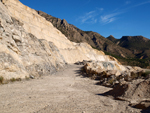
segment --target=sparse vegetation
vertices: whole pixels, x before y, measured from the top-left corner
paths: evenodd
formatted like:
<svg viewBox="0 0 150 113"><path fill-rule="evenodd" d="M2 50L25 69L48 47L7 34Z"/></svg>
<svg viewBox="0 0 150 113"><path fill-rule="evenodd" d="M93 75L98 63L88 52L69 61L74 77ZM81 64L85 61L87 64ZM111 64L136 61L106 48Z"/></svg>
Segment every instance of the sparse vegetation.
<svg viewBox="0 0 150 113"><path fill-rule="evenodd" d="M11 78L10 81L13 82L17 81L21 81L21 78Z"/></svg>
<svg viewBox="0 0 150 113"><path fill-rule="evenodd" d="M11 78L10 80L11 82L15 82L17 80L15 78Z"/></svg>
<svg viewBox="0 0 150 113"><path fill-rule="evenodd" d="M0 78L0 84L3 84L4 79L1 75Z"/></svg>
<svg viewBox="0 0 150 113"><path fill-rule="evenodd" d="M16 81L21 81L21 78L16 78Z"/></svg>
<svg viewBox="0 0 150 113"><path fill-rule="evenodd" d="M144 68L148 68L150 59L146 59L132 58L125 58L112 54L108 52L104 51L106 55L109 55L114 57L120 62L124 65L137 66Z"/></svg>
<svg viewBox="0 0 150 113"><path fill-rule="evenodd" d="M5 79L1 76L0 77L0 84L8 84L10 82L21 81L23 79L19 78L14 78L14 77L8 80L8 79L3 80ZM24 78L27 80L29 80L29 77Z"/></svg>
<svg viewBox="0 0 150 113"><path fill-rule="evenodd" d="M107 82L111 85L113 85L113 84L115 80L113 79L111 79Z"/></svg>

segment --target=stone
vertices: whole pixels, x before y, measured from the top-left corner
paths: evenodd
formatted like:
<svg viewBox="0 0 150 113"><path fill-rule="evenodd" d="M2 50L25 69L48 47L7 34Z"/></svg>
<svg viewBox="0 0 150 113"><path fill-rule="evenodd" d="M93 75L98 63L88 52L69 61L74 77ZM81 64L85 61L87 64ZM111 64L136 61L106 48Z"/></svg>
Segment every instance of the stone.
<svg viewBox="0 0 150 113"><path fill-rule="evenodd" d="M21 42L21 37L17 36L18 35L13 35L13 37L12 37L16 43L19 42Z"/></svg>
<svg viewBox="0 0 150 113"><path fill-rule="evenodd" d="M143 69L139 67L135 66L132 68L136 71L143 71Z"/></svg>
<svg viewBox="0 0 150 113"><path fill-rule="evenodd" d="M111 75L115 75L117 72L117 70L109 70L108 69L107 74L111 76Z"/></svg>
<svg viewBox="0 0 150 113"><path fill-rule="evenodd" d="M30 75L30 78L32 79L36 78L34 76Z"/></svg>

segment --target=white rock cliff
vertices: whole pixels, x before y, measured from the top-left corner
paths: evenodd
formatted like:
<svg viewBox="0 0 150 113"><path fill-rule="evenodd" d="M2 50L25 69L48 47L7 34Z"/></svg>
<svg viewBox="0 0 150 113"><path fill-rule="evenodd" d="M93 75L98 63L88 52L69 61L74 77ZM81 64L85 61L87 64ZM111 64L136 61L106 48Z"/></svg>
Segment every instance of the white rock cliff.
<svg viewBox="0 0 150 113"><path fill-rule="evenodd" d="M99 51L92 48L88 44L84 43L75 43L70 41L57 29L49 22L39 15L38 15L36 11L24 5L17 0L1 0L0 5L0 62L0 75L7 79L14 78L24 78L31 75L35 76L48 75L61 68L67 63L74 63L78 61L87 60L103 61L110 62L114 64L118 70L125 70L124 66L120 65L116 59L110 56L105 55L102 51Z"/></svg>
<svg viewBox="0 0 150 113"><path fill-rule="evenodd" d="M45 40L53 42L58 48L65 59L67 63L73 63L77 61L81 61L85 59L88 60L100 60L109 61L109 57L103 55L105 54L101 51L97 51L93 49L87 44L84 43L80 44L75 43L71 42L57 29L49 22L44 19L46 18L44 18L39 15L38 15L36 11L24 5L17 0L2 0L10 12L11 16L15 17L17 19L23 23L23 26L25 30L29 33L31 33L37 37L39 39L45 39Z"/></svg>

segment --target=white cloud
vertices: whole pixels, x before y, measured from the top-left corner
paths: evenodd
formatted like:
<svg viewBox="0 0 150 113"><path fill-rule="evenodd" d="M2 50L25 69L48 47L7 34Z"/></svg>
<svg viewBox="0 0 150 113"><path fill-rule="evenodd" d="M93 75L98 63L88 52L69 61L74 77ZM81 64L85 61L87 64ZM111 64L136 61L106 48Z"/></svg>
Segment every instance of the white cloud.
<svg viewBox="0 0 150 113"><path fill-rule="evenodd" d="M84 14L84 15L79 17L77 20L79 20L82 24L86 23L93 24L97 23L98 17L97 16L105 9L101 8L96 8L96 10L92 11L89 12Z"/></svg>
<svg viewBox="0 0 150 113"><path fill-rule="evenodd" d="M118 8L111 12L114 12L109 14L103 15L99 15L102 14L104 12L104 8L96 8L96 10L92 11L89 12L84 14L84 15L79 17L77 20L81 22L82 24L86 23L90 24L94 24L98 22L98 19L101 24L106 24L111 23L118 19L118 16L124 13L129 11L129 9L141 6L142 5L149 4L150 2L150 0L147 0L149 1L139 3L139 4L134 5L127 8L121 9L122 8ZM130 4L131 6L131 0L127 0L125 3L126 5ZM91 0L88 0L89 3Z"/></svg>
<svg viewBox="0 0 150 113"><path fill-rule="evenodd" d="M149 1L143 2L133 6L133 7L137 7L142 5L150 3L150 0Z"/></svg>
<svg viewBox="0 0 150 113"><path fill-rule="evenodd" d="M149 1L138 3L140 4L136 4L130 7L123 9L125 10L129 10L129 9L141 6L141 5L150 4L150 0Z"/></svg>
<svg viewBox="0 0 150 113"><path fill-rule="evenodd" d="M116 20L118 18L116 16L122 13L120 12L118 12L105 15L99 15L102 14L103 10L104 12L104 8L96 8L96 10L92 11L89 12L82 16L77 19L78 20L83 24L85 23L94 24L98 22L100 16L100 22L103 24L107 24L112 22Z"/></svg>
<svg viewBox="0 0 150 113"><path fill-rule="evenodd" d="M122 9L121 12L112 13L110 14L100 16L100 22L103 24L107 24L113 22L117 19L119 18L117 16L121 14L129 11L129 9L141 6L142 5L149 4L150 2L150 0L149 1L143 2L132 6L125 9ZM126 5L131 3L131 1L126 1ZM118 9L114 11L120 10Z"/></svg>
<svg viewBox="0 0 150 113"><path fill-rule="evenodd" d="M95 23L96 21L95 20L96 12L95 11L91 11L87 13L83 16L81 18L80 16L81 23L89 23L87 22Z"/></svg>
<svg viewBox="0 0 150 113"><path fill-rule="evenodd" d="M100 18L100 22L104 23L102 24L107 24L112 22L116 20L118 18L116 16L123 13L119 12L118 13L114 13L106 15L101 16Z"/></svg>

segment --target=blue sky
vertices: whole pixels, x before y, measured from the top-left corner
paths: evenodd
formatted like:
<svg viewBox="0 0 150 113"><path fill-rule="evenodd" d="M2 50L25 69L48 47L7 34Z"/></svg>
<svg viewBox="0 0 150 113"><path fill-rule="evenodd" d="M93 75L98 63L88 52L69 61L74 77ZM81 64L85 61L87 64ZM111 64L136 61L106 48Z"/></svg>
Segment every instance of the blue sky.
<svg viewBox="0 0 150 113"><path fill-rule="evenodd" d="M150 38L150 0L54 0L29 0L20 0L22 3L34 9L43 11L55 17L63 19L66 19L68 23L72 24L85 31L92 31L97 32L102 35L102 36L107 37L112 34L115 38L120 38L123 36L130 36L141 35L145 37Z"/></svg>

